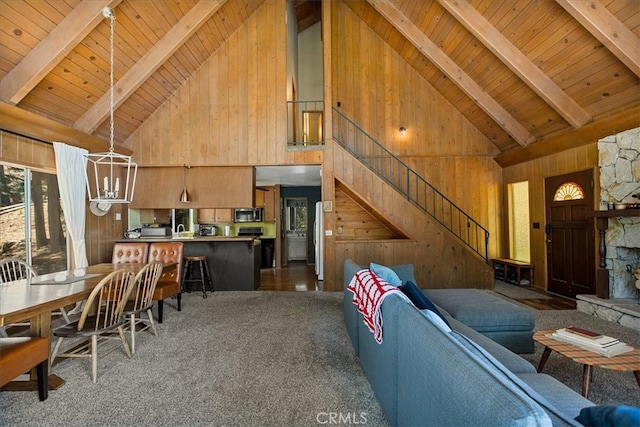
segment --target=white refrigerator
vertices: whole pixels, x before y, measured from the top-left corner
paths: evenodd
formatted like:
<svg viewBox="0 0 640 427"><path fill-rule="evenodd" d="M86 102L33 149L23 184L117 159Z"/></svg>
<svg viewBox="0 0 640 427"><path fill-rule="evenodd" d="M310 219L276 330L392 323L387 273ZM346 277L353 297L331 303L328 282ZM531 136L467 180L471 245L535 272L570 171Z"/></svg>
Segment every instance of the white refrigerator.
<svg viewBox="0 0 640 427"><path fill-rule="evenodd" d="M314 235L315 257L315 271L319 281L324 281L324 243L323 217L322 202L316 202L316 213L314 225Z"/></svg>

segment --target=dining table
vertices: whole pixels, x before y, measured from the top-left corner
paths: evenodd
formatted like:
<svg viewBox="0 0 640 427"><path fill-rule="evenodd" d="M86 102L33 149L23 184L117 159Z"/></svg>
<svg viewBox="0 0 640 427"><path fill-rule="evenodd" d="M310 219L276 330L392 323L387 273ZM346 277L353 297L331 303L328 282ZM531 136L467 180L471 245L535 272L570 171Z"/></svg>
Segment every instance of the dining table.
<svg viewBox="0 0 640 427"><path fill-rule="evenodd" d="M127 269L135 274L147 264L141 263L102 263L89 266L84 269L45 274L28 279L23 279L5 283L0 285L0 327L19 322L30 321L30 336L50 337L52 312L56 311L63 307L73 305L86 299L98 283L106 276L112 272L121 269ZM34 369L29 381L14 381L1 388L5 390L37 390L37 383ZM48 379L49 389L54 390L64 384L64 380L51 372ZM168 271L176 267L176 263L163 264L163 271Z"/></svg>

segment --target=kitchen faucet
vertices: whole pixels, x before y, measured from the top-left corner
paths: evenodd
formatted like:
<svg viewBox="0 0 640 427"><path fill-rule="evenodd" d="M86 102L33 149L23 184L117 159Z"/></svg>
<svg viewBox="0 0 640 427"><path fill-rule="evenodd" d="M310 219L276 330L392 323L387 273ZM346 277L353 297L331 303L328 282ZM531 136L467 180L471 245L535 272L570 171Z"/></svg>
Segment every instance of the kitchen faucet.
<svg viewBox="0 0 640 427"><path fill-rule="evenodd" d="M186 231L185 230L185 228L184 224L180 223L176 228L176 234L179 234L180 232L180 227L182 227L182 232Z"/></svg>

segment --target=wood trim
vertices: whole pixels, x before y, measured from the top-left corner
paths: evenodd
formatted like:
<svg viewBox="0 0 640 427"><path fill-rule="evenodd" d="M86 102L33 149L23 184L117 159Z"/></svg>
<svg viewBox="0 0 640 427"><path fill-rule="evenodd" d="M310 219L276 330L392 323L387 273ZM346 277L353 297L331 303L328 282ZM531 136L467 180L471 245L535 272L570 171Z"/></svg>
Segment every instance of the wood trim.
<svg viewBox="0 0 640 427"><path fill-rule="evenodd" d="M560 134L554 135L541 141L526 147L507 152L497 156L493 159L503 168L561 152L568 149L580 147L597 141L597 140L626 130L629 123L632 119L636 121L636 127L640 125L640 102L630 108L626 108L620 111L598 117L592 122L579 129L573 131L569 130Z"/></svg>
<svg viewBox="0 0 640 427"><path fill-rule="evenodd" d="M116 109L130 96L182 46L184 42L192 36L227 0L218 0L214 1L202 1L198 3L150 50L115 84L114 91L117 95L114 101ZM110 112L110 93L106 92L82 117L77 120L74 126L78 129L91 134L107 117Z"/></svg>
<svg viewBox="0 0 640 427"><path fill-rule="evenodd" d="M91 152L105 152L109 150L109 143L102 139L85 133L71 127L17 107L0 101L0 128L16 134L48 142L63 142L75 146L89 150ZM116 151L122 154L128 155L132 154L132 150L117 146Z"/></svg>
<svg viewBox="0 0 640 427"><path fill-rule="evenodd" d="M640 38L638 37L612 14L608 11L606 7L597 1L581 1L555 0L559 5L572 16L586 29L596 38L608 48L610 52L614 55L639 77L640 75Z"/></svg>
<svg viewBox="0 0 640 427"><path fill-rule="evenodd" d="M58 25L54 28L48 36L43 40L14 68L0 82L0 99L16 106L57 64L103 20L102 9L108 6L114 8L123 0L103 0L99 1L82 2Z"/></svg>
<svg viewBox="0 0 640 427"><path fill-rule="evenodd" d="M567 121L577 128L591 120L591 116L584 110L570 97L550 78L531 61L466 1L448 0L437 0L440 4L460 22L469 31L477 38L494 54Z"/></svg>
<svg viewBox="0 0 640 427"><path fill-rule="evenodd" d="M462 69L441 50L418 28L394 6L390 3L378 0L366 0L426 57L445 74L468 96L474 101L521 146L525 146L535 141L535 137L531 134L492 97Z"/></svg>

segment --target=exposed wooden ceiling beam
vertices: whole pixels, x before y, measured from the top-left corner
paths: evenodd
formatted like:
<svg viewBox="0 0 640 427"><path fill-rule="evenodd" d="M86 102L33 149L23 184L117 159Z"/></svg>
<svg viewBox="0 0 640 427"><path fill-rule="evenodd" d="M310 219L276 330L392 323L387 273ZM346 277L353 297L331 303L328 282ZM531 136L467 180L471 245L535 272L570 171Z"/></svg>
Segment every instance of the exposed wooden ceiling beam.
<svg viewBox="0 0 640 427"><path fill-rule="evenodd" d="M101 0L99 1L88 1L82 2L58 25L15 67L0 81L0 99L10 104L16 105L82 40L103 20L102 9L107 6L114 8L123 0Z"/></svg>
<svg viewBox="0 0 640 427"><path fill-rule="evenodd" d="M87 149L91 152L105 152L109 150L110 143L96 136L87 134L71 127L7 103L0 102L0 128L4 130L28 137L51 142L56 141ZM116 146L117 153L128 155L132 154L132 151L120 146Z"/></svg>
<svg viewBox="0 0 640 427"><path fill-rule="evenodd" d="M534 91L569 123L575 128L580 127L591 120L591 116L583 109L532 62L465 0L437 0L441 5L450 13L494 54L529 86Z"/></svg>
<svg viewBox="0 0 640 427"><path fill-rule="evenodd" d="M570 14L585 28L634 73L640 77L640 38L638 37L602 5L597 1L579 1L557 0L555 1Z"/></svg>
<svg viewBox="0 0 640 427"><path fill-rule="evenodd" d="M132 94L184 44L227 0L207 1L201 0L157 43L132 67L128 71L114 86L114 108L118 107ZM110 95L108 91L81 117L77 120L74 126L83 132L92 133L108 116L110 112Z"/></svg>
<svg viewBox="0 0 640 427"><path fill-rule="evenodd" d="M566 150L596 142L600 139L630 129L629 123L636 123L635 127L640 126L640 103L636 103L630 107L596 117L593 121L578 129L565 131L552 135L526 147L517 149L498 155L494 159L500 166L507 167L528 161L533 159L540 158Z"/></svg>
<svg viewBox="0 0 640 427"><path fill-rule="evenodd" d="M494 99L441 50L418 28L394 6L385 0L366 0L424 55L472 99L510 135L521 145L525 146L534 141L535 137L531 134Z"/></svg>

